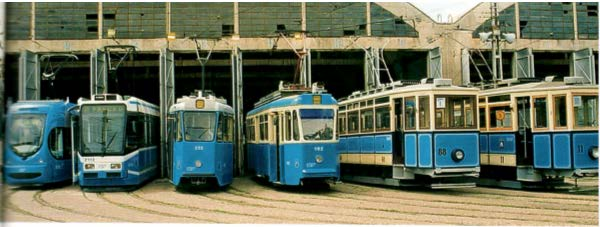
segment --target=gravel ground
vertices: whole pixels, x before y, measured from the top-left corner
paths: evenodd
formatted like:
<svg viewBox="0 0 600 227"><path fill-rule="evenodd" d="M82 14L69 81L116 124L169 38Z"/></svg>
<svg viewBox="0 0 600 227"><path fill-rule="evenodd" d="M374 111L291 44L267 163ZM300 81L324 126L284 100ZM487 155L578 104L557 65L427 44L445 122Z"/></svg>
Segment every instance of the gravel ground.
<svg viewBox="0 0 600 227"><path fill-rule="evenodd" d="M306 188L275 186L245 177L235 179L232 185L224 189L213 189L209 188L177 190L166 180L156 180L133 192L112 192L98 193L82 192L78 186L69 186L43 189L35 188L17 188L3 185L3 221L10 222L146 222L189 223L225 223L312 224L317 223L334 224L407 224L494 225L555 225L559 226L586 225L598 226L598 178L579 180L578 185L588 190L575 192L563 191L526 191L489 188L449 189L445 190L405 189L345 183L329 186L323 185Z"/></svg>

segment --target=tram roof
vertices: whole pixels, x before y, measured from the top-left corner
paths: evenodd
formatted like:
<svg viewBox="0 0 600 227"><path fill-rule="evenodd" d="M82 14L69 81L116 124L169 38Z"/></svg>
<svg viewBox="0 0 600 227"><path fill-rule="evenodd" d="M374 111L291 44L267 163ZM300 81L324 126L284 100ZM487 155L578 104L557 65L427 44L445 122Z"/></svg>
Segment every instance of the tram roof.
<svg viewBox="0 0 600 227"><path fill-rule="evenodd" d="M18 112L22 111L33 112L39 112L60 111L65 109L63 108L68 108L76 104L63 100L23 100L12 104L9 108L9 112Z"/></svg>
<svg viewBox="0 0 600 227"><path fill-rule="evenodd" d="M599 85L587 84L567 84L563 81L541 81L539 82L534 82L514 85L505 87L495 88L484 90L479 94L485 96L500 95L510 93L535 92L533 91L563 90L571 90L588 89L592 89L597 90Z"/></svg>
<svg viewBox="0 0 600 227"><path fill-rule="evenodd" d="M159 107L151 103L133 96L121 96L117 94L97 94L92 97L92 100L79 98L78 103L79 106L89 104L125 104L128 112L139 112L155 116L159 116Z"/></svg>
<svg viewBox="0 0 600 227"><path fill-rule="evenodd" d="M202 93L198 93L198 96L184 96L181 98L177 99L177 103L173 104L169 109L169 113L179 111L203 111L210 112L208 111L220 112L224 112L228 113L233 114L233 108L227 104L226 100L222 98L218 98L213 95L202 95ZM196 104L198 100L203 100L202 108L197 108Z"/></svg>
<svg viewBox="0 0 600 227"><path fill-rule="evenodd" d="M352 102L357 100L368 99L377 97L393 95L394 94L414 92L425 91L461 91L475 93L479 91L477 88L469 87L463 87L459 86L451 85L451 81L444 79L435 79L433 83L432 83L425 79L421 83L417 84L409 85L401 85L393 83L369 90L357 91L353 92L351 95L340 99L340 103L345 103Z"/></svg>
<svg viewBox="0 0 600 227"><path fill-rule="evenodd" d="M283 107L301 105L337 105L337 101L328 93L315 93L307 92L301 94L284 97L270 102L260 106L248 112L246 116L250 116L261 112L268 109ZM321 96L321 104L313 104L313 96Z"/></svg>

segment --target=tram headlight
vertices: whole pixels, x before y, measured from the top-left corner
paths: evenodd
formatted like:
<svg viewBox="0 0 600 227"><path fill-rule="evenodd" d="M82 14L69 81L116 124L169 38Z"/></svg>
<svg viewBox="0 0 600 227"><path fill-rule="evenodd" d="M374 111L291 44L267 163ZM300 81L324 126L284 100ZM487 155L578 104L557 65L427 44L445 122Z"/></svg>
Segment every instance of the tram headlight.
<svg viewBox="0 0 600 227"><path fill-rule="evenodd" d="M453 151L451 156L453 160L458 162L459 161L463 160L465 155L463 150L459 149L457 149Z"/></svg>
<svg viewBox="0 0 600 227"><path fill-rule="evenodd" d="M84 165L84 169L94 169L95 165L90 163Z"/></svg>
<svg viewBox="0 0 600 227"><path fill-rule="evenodd" d="M598 147L594 147L590 148L589 152L589 156L593 159L597 159L599 158Z"/></svg>
<svg viewBox="0 0 600 227"><path fill-rule="evenodd" d="M320 155L316 155L315 157L315 161L318 163L322 163L323 161L323 157Z"/></svg>
<svg viewBox="0 0 600 227"><path fill-rule="evenodd" d="M112 169L121 169L121 164L119 163L113 163L115 164L111 164L110 167Z"/></svg>
<svg viewBox="0 0 600 227"><path fill-rule="evenodd" d="M196 160L195 162L195 166L198 168L199 168L203 165L202 164L200 160Z"/></svg>

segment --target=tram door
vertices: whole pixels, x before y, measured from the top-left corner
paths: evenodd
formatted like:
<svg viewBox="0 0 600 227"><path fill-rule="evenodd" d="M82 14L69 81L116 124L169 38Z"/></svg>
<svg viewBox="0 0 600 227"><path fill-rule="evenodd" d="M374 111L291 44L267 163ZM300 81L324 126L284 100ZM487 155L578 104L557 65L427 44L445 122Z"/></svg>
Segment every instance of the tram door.
<svg viewBox="0 0 600 227"><path fill-rule="evenodd" d="M273 115L274 130L275 134L274 136L275 140L276 154L276 176L277 176L276 180L281 183L281 164L282 160L281 160L280 139L280 134L281 128L280 119L283 119L281 114L280 114Z"/></svg>
<svg viewBox="0 0 600 227"><path fill-rule="evenodd" d="M166 154L165 158L166 158L165 162L167 166L166 167L167 174L168 179L173 180L174 165L173 162L173 148L176 136L177 128L177 122L174 114L169 114L167 118L167 135L166 142L167 140L166 149Z"/></svg>
<svg viewBox="0 0 600 227"><path fill-rule="evenodd" d="M518 119L517 146L517 165L533 165L533 140L531 128L531 112L530 97L517 97L517 111Z"/></svg>
<svg viewBox="0 0 600 227"><path fill-rule="evenodd" d="M394 101L394 110L395 114L394 116L395 130L393 133L393 147L392 145L393 151L393 164L404 164L404 145L400 143L403 139L403 116L403 98L395 98Z"/></svg>
<svg viewBox="0 0 600 227"><path fill-rule="evenodd" d="M71 152L72 178L72 182L74 183L78 181L78 172L79 174L78 165L78 153L80 149L79 126L79 117L78 113L74 112L70 112L72 113L69 113L71 126Z"/></svg>

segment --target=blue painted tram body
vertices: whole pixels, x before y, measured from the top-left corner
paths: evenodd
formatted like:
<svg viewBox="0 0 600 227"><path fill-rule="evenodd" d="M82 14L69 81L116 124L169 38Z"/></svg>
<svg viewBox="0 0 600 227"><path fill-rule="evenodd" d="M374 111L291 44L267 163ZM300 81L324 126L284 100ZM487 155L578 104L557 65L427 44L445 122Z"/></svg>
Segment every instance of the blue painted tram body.
<svg viewBox="0 0 600 227"><path fill-rule="evenodd" d="M66 181L71 179L71 141L68 109L76 105L67 101L54 100L52 101L20 101L10 106L8 110L4 149L4 179L8 185L41 185Z"/></svg>
<svg viewBox="0 0 600 227"><path fill-rule="evenodd" d="M159 110L157 106L137 98L112 94L99 94L93 96L91 100L80 99L78 103L79 115L74 121L74 128L77 135L77 163L76 176L82 188L125 188L138 186L145 182L150 180L157 174L158 166L158 145L160 141L158 132L159 122Z"/></svg>
<svg viewBox="0 0 600 227"><path fill-rule="evenodd" d="M564 177L598 176L598 86L587 84L568 84L563 81L555 81L549 76L546 80L484 90L480 94L479 106L480 118L480 150L482 169L481 184L495 185L518 188L529 187L550 186L564 183Z"/></svg>
<svg viewBox="0 0 600 227"><path fill-rule="evenodd" d="M354 93L350 96L341 100L338 118L338 130L340 134L340 141L339 145L342 180L398 186L424 186L435 188L473 187L480 170L478 153L479 145L477 125L477 89L453 86L449 80L441 79L429 80L425 79L420 84L402 85L397 82L371 90Z"/></svg>
<svg viewBox="0 0 600 227"><path fill-rule="evenodd" d="M225 186L231 184L233 180L233 109L222 99L209 94L204 96L200 91L197 96L185 96L177 100L177 103L170 107L168 115L167 163L169 171L168 176L173 184L177 186L185 184L202 184L215 179L218 186Z"/></svg>
<svg viewBox="0 0 600 227"><path fill-rule="evenodd" d="M339 180L339 170L338 153L336 148L338 141L335 130L337 106L336 100L322 88L314 84L312 90L308 88L292 88L281 85L279 90L265 97L255 105L255 109L248 112L246 119L246 136L248 168L260 177L265 177L270 182L286 185L299 185L313 181Z"/></svg>

